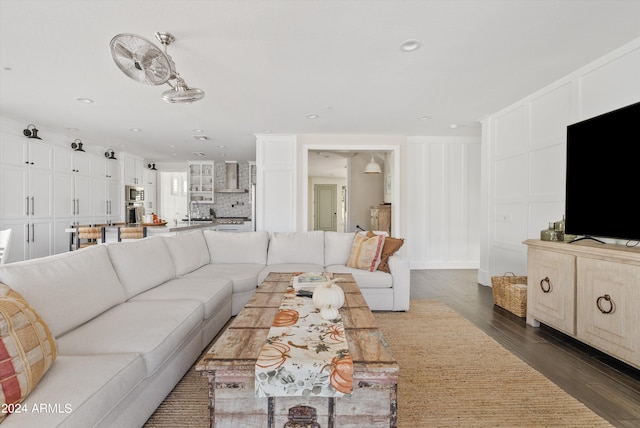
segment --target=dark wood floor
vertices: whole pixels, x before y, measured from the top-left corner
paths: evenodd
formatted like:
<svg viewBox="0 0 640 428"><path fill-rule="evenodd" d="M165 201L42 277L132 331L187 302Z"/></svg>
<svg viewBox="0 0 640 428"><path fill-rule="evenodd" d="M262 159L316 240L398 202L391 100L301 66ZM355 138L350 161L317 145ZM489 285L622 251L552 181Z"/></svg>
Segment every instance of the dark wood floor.
<svg viewBox="0 0 640 428"><path fill-rule="evenodd" d="M429 299L440 300L484 331L505 347L616 427L640 427L640 370L635 369L548 327L533 328L526 325L525 320L493 305L491 288L477 284L477 270L412 270L411 275L411 299Z"/></svg>

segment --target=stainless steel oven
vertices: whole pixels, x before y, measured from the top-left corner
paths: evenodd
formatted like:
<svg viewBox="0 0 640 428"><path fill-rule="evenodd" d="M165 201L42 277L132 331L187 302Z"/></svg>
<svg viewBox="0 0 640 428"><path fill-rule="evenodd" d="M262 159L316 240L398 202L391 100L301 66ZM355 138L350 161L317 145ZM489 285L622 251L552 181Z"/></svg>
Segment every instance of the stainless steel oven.
<svg viewBox="0 0 640 428"><path fill-rule="evenodd" d="M125 188L125 199L127 203L134 203L138 202L140 203L144 202L144 188L140 187L126 185Z"/></svg>

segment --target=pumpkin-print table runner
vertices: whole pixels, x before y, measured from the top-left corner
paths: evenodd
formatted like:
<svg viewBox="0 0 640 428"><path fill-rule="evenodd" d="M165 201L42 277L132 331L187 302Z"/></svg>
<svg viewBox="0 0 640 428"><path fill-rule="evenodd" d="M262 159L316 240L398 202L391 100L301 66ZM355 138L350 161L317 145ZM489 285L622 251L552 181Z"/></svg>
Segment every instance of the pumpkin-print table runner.
<svg viewBox="0 0 640 428"><path fill-rule="evenodd" d="M353 373L353 364L349 351L344 328L341 318L333 320L325 320L321 318L319 312L314 306L311 298L298 296L291 285L285 294L255 366L255 396L259 398L283 396L308 396L339 397L352 393Z"/></svg>

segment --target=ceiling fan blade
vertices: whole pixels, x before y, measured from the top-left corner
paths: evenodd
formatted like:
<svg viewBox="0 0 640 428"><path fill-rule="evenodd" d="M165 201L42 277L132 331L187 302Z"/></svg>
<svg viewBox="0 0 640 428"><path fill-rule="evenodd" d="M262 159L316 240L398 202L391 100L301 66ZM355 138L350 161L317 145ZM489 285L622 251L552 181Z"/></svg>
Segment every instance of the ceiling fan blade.
<svg viewBox="0 0 640 428"><path fill-rule="evenodd" d="M114 52L118 55L128 59L133 59L134 55L129 49L122 44L118 42L117 41L114 45Z"/></svg>

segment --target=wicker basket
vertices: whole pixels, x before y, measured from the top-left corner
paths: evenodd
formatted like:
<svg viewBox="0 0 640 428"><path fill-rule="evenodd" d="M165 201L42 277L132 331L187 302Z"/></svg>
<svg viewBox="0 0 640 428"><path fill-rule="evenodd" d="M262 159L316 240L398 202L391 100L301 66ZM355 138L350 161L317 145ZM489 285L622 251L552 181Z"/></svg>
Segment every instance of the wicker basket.
<svg viewBox="0 0 640 428"><path fill-rule="evenodd" d="M495 304L507 310L517 316L522 317L526 316L527 286L527 276L516 276L513 272L508 272L501 276L497 276L491 277L493 298Z"/></svg>

